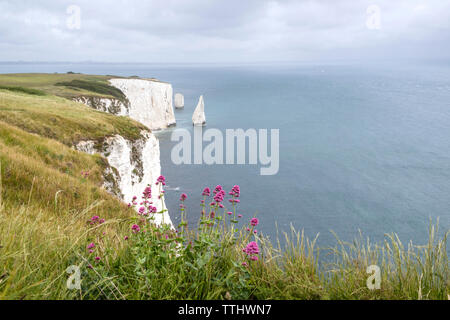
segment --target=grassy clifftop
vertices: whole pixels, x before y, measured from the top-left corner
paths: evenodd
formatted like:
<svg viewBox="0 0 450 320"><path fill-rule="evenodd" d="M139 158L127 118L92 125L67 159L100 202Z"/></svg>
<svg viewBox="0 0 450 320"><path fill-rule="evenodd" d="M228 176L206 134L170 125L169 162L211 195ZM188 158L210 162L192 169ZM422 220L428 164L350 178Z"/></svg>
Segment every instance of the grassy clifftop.
<svg viewBox="0 0 450 320"><path fill-rule="evenodd" d="M119 90L109 85L108 81L113 76L100 76L69 73L67 74L6 74L0 75L0 88L6 89L23 88L34 90L52 95L60 96L67 98L71 98L79 96L94 96L112 98L124 99L123 93Z"/></svg>
<svg viewBox="0 0 450 320"><path fill-rule="evenodd" d="M84 246L90 232L87 223L93 215L106 219L104 241L114 247L121 247L117 237L122 231L120 221L129 219L133 214L123 203L103 190L103 172L108 165L105 159L76 151L71 147L80 140L94 140L101 141L104 137L119 134L129 139L137 139L146 127L126 117L118 117L97 111L62 97L74 94L99 94L85 90L76 90L54 84L63 81L85 79L105 82L108 77L75 75L0 75L0 298L25 299L63 297L66 293L65 283L57 280L64 276L66 267L71 265L80 246Z"/></svg>
<svg viewBox="0 0 450 320"><path fill-rule="evenodd" d="M106 136L118 134L133 140L139 138L140 131L147 128L145 126L127 117L119 117L94 110L83 105L63 98L52 95L45 95L43 96L8 90L0 89L0 121L13 125L26 131L31 133L35 133L45 137L54 139L70 145L81 140L96 140Z"/></svg>
<svg viewBox="0 0 450 320"><path fill-rule="evenodd" d="M75 73L59 74L43 74L32 73L28 74L0 74L0 89L4 89L12 91L38 95L43 95L48 94L71 99L82 96L85 97L92 97L111 98L126 102L126 97L120 90L110 85L108 81L113 78L126 78L117 76L105 75L88 75ZM141 78L134 76L127 79L139 79L162 82L153 78Z"/></svg>

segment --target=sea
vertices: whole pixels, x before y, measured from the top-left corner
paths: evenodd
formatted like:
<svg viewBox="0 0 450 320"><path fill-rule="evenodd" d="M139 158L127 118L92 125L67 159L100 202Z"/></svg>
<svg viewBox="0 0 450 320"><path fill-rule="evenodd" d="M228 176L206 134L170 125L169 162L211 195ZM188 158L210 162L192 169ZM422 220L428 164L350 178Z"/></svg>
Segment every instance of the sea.
<svg viewBox="0 0 450 320"><path fill-rule="evenodd" d="M259 219L258 231L275 242L293 229L303 230L308 237L313 238L319 235L318 246L327 247L337 245L336 237L347 242L362 236L381 244L388 234L397 233L402 242L427 243L429 225L438 221L441 235L450 229L450 63L435 62L331 63L276 63L236 65L202 64L113 64L88 63L0 63L0 73L44 72L53 73L77 72L91 74L150 77L171 83L175 92L185 95L185 109L175 111L177 127L155 133L160 138L162 171L167 180L167 205L175 225L180 221L179 198L182 193L189 195L186 203L189 222L193 228L200 217L203 188L221 185L228 191L235 185L240 185L241 195L237 213L244 215L239 225L244 226L253 216ZM269 176L260 175L261 165L238 165L176 164L172 159L172 151L177 142L171 139L175 129L185 129L193 134L192 115L201 94L204 96L207 123L203 130L216 129L225 134L226 129L279 129L279 172Z"/></svg>

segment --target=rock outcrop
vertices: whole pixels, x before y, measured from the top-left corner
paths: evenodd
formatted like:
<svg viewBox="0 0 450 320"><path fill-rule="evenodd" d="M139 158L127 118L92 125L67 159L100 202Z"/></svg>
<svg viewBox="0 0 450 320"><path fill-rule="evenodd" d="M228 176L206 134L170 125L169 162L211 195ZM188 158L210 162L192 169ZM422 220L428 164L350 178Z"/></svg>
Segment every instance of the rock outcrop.
<svg viewBox="0 0 450 320"><path fill-rule="evenodd" d="M203 95L201 96L199 100L199 102L194 112L192 119L194 126L202 126L206 124L205 108Z"/></svg>
<svg viewBox="0 0 450 320"><path fill-rule="evenodd" d="M108 160L109 166L104 174L105 178L104 188L109 192L121 198L125 203L131 203L134 196L140 198L147 185L151 183L153 206L157 207L158 211L161 211L163 206L166 209L165 203L157 198L159 194L159 186L155 185L157 178L161 175L160 154L159 142L155 136L148 131L142 131L140 140L130 141L119 135L105 138L102 144L94 141L85 141L81 142L76 145L77 150L91 154L99 154ZM167 211L163 214L155 214L155 224L168 224L174 227Z"/></svg>
<svg viewBox="0 0 450 320"><path fill-rule="evenodd" d="M82 97L77 97L73 99L76 102L82 103L95 109L101 111L113 114L119 116L128 116L130 111L130 105L129 101L122 101L117 99L105 98L89 96L90 97L80 96Z"/></svg>
<svg viewBox="0 0 450 320"><path fill-rule="evenodd" d="M180 109L184 108L185 104L184 100L184 96L182 94L178 93L176 94L175 95L174 102L175 108Z"/></svg>

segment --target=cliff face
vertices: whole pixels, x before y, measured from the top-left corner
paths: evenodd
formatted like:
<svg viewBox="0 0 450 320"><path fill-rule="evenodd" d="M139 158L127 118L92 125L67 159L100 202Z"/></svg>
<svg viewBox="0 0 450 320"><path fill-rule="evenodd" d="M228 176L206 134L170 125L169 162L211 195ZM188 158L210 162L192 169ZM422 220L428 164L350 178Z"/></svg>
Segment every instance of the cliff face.
<svg viewBox="0 0 450 320"><path fill-rule="evenodd" d="M130 141L119 135L106 138L100 146L94 141L84 141L79 143L76 147L77 150L91 154L100 154L107 159L111 168L107 169L105 173L105 181L104 188L110 192L122 198L126 203L130 203L134 196L141 198L142 193L150 182L153 190L152 195L153 206L157 207L160 212L163 206L166 208L164 203L157 199L159 192L159 187L155 185L156 180L161 174L159 142L153 134L147 131L141 131L141 139L134 141ZM163 215L159 214L155 214L155 223L160 224L162 223L174 226L167 212Z"/></svg>
<svg viewBox="0 0 450 320"><path fill-rule="evenodd" d="M130 104L128 116L154 130L167 128L176 124L173 106L173 90L171 84L154 81L138 79L111 79L110 84L119 89L125 94Z"/></svg>
<svg viewBox="0 0 450 320"><path fill-rule="evenodd" d="M127 203L131 203L134 196L140 198L147 185L151 184L154 198L153 205L160 211L165 204L158 200L159 190L155 183L161 172L159 141L150 131L141 131L141 138L135 141L130 141L119 135L106 138L100 147L95 141L83 141L76 146L77 150L92 154L99 153L108 160L110 167L104 174L105 178L104 187L111 193L123 199ZM100 111L111 113L118 116L127 116L143 124L150 129L154 130L163 129L176 124L172 101L173 91L171 84L156 81L139 79L110 79L110 84L123 92L126 97L126 101L110 98L88 97L78 97L74 100ZM163 215L155 214L155 222L159 224L163 223L173 225L167 212Z"/></svg>
<svg viewBox="0 0 450 320"><path fill-rule="evenodd" d="M109 113L120 116L125 116L129 115L130 111L130 104L128 101L124 102L117 99L104 98L96 97L77 97L73 99L76 102L82 103L95 109L101 111Z"/></svg>
<svg viewBox="0 0 450 320"><path fill-rule="evenodd" d="M125 94L127 101L124 102L117 99L90 97L80 97L74 98L74 101L82 103L91 107L97 110L106 112L121 116L127 116L143 124L153 130L165 129L176 124L173 105L173 89L171 84L156 81L140 79L111 79L109 81L111 86L115 87L120 90Z"/></svg>

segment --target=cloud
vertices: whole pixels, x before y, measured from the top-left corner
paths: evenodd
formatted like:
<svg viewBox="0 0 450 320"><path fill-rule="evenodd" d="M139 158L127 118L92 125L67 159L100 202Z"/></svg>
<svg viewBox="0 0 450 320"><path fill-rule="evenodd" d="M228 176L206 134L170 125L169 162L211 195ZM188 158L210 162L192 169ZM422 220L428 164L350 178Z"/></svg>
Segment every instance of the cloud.
<svg viewBox="0 0 450 320"><path fill-rule="evenodd" d="M62 1L0 0L0 60L58 61L151 62L237 62L396 58L449 58L450 0L381 0L377 1L325 0L280 1L252 0L213 1L209 0L168 0L162 1L120 0L112 1L100 0L92 1L82 0ZM369 29L366 24L368 18L367 9L372 3L380 8L380 29ZM81 11L80 29L68 28L67 21L71 15L66 10L71 5L77 5Z"/></svg>

